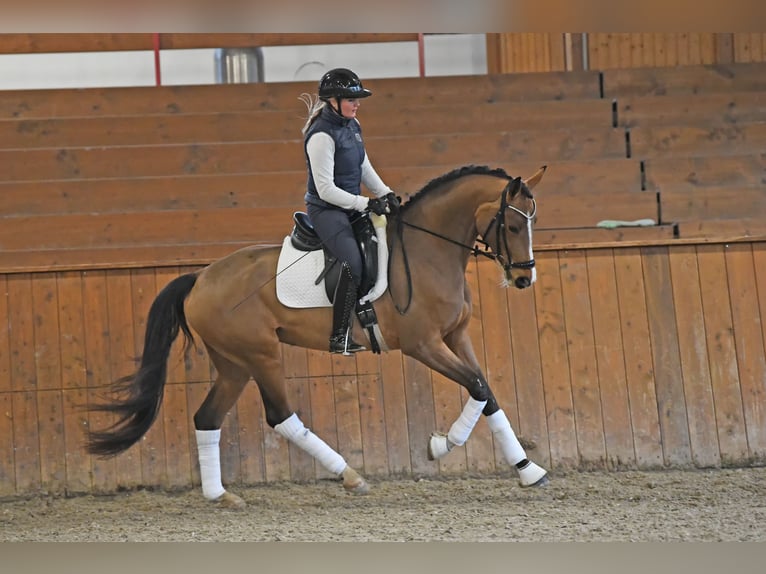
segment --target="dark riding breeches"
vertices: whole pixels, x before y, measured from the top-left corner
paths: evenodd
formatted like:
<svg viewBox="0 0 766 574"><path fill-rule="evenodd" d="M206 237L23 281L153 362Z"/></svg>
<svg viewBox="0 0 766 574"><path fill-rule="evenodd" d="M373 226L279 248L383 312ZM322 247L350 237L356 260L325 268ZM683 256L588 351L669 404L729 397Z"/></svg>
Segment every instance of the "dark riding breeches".
<svg viewBox="0 0 766 574"><path fill-rule="evenodd" d="M307 203L307 213L312 224L322 242L339 261L348 263L353 277L357 285L361 284L363 268L361 255L349 218L354 216L354 212L350 214L338 208L327 208Z"/></svg>

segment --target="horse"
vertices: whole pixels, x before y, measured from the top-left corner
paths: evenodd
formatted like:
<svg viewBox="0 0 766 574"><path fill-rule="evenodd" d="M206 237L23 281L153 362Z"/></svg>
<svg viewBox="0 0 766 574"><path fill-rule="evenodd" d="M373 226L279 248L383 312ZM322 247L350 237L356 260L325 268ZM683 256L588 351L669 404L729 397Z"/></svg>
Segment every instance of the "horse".
<svg viewBox="0 0 766 574"><path fill-rule="evenodd" d="M171 347L181 332L188 346L200 338L217 373L214 383L193 417L203 497L227 507L245 508L245 501L222 486L219 444L222 422L252 378L261 393L267 425L302 449L335 476L348 493L368 493L370 484L337 452L305 426L290 404L280 358L280 343L326 351L332 311L326 307L291 309L278 301L274 280L280 253L280 246L250 246L238 250L194 272L173 278L157 295L148 312L143 350L136 373L112 383L113 394L105 403L90 405L88 409L113 413L116 422L104 429L89 429L86 449L95 456L116 456L137 442L150 429L160 409ZM546 470L529 460L482 372L467 332L473 303L465 275L470 256L485 256L495 261L501 273L501 287L529 288L537 279L531 239L537 209L532 190L545 174L545 165L527 179L511 176L503 169L468 164L433 179L406 200L385 225L388 250L388 289L373 303L386 351L397 349L466 388L469 398L448 432L433 432L427 446L428 458L435 461L466 442L482 413L508 465L516 469L521 487L542 486L549 482ZM367 332L356 322L352 334L355 340L368 340Z"/></svg>

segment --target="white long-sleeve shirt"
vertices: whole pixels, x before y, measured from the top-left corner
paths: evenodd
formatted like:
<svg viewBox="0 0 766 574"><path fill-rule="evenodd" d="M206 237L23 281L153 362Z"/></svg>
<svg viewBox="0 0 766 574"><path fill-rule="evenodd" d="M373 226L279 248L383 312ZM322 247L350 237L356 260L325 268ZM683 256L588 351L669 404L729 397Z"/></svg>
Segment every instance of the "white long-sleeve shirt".
<svg viewBox="0 0 766 574"><path fill-rule="evenodd" d="M363 212L368 206L369 198L365 196L352 194L336 186L334 180L334 168L335 142L329 134L322 132L317 132L310 137L306 145L306 150L310 163L317 192L320 198L326 202L344 209L350 209ZM377 197L383 197L392 191L382 180L373 167L366 153L361 168L361 183L366 187Z"/></svg>

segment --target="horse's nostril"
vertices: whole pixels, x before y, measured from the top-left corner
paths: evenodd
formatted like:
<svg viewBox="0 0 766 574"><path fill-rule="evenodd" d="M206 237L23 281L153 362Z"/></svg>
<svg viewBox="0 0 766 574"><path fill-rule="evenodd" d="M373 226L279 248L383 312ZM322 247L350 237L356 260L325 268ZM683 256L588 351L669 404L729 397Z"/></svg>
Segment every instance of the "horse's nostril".
<svg viewBox="0 0 766 574"><path fill-rule="evenodd" d="M531 283L530 279L527 277L521 276L523 277L518 277L515 281L515 286L519 289L523 289L528 287L532 284Z"/></svg>

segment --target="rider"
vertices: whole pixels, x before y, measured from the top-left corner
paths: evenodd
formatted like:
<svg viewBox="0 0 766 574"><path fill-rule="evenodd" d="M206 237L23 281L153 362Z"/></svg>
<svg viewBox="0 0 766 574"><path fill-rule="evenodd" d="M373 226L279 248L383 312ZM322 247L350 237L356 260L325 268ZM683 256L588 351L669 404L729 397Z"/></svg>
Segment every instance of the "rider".
<svg viewBox="0 0 766 574"><path fill-rule="evenodd" d="M336 68L324 74L319 83L318 96L314 101L308 96L309 116L303 128L305 153L307 161L308 176L305 200L309 218L323 244L341 263L341 274L333 301L333 324L329 344L330 352L348 354L366 349L351 339L351 324L362 276L362 257L352 229L351 220L367 210L379 215L398 212L399 202L395 194L381 179L372 166L365 150L360 125L356 117L361 99L370 96L373 92L364 88L358 76L350 69ZM372 199L361 195L362 183L376 196Z"/></svg>

